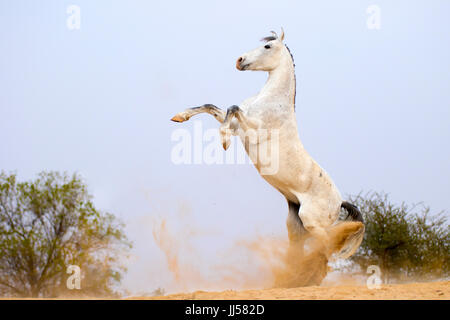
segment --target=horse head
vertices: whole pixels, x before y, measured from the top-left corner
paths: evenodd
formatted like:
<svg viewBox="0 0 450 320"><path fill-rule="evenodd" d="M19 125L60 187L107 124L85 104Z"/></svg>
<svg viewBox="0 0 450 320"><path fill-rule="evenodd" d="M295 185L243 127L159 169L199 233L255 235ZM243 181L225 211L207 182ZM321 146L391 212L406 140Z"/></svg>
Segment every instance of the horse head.
<svg viewBox="0 0 450 320"><path fill-rule="evenodd" d="M283 43L284 37L284 32L282 28L280 38L273 30L271 35L260 40L266 43L265 44L257 48L242 55L237 59L236 64L236 68L241 71L248 70L269 71L273 70L279 66L280 62L285 55L286 51L286 47Z"/></svg>

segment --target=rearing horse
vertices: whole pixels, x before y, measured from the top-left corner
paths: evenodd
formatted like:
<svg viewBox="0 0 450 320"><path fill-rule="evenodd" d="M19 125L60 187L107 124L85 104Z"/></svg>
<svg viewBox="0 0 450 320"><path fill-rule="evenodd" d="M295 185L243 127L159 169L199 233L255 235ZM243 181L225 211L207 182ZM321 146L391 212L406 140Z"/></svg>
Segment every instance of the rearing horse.
<svg viewBox="0 0 450 320"><path fill-rule="evenodd" d="M355 206L342 200L340 193L327 173L312 158L305 149L299 138L295 113L296 82L293 58L287 46L283 44L284 34L283 29L279 38L272 30L272 35L262 39L264 45L244 54L237 59L235 67L239 70L255 70L268 72L268 79L261 91L255 96L247 99L238 106L230 106L226 112L211 104L188 109L175 115L171 120L178 122L186 121L198 113L209 113L221 123L220 132L225 151L230 143L230 134L239 135L250 158L263 178L286 197L289 209L287 225L290 247L303 248L303 243L306 236L312 236L324 245L327 259L334 253L340 258L347 258L355 252L362 241L364 230L362 215ZM268 159L263 156L256 156L251 152L251 146L266 147L270 145L277 145L277 171L268 173L264 172L263 168ZM330 243L330 230L338 223L352 224L350 230L338 245ZM349 221L338 222L341 207L347 210ZM257 139L250 142L246 133L250 131L256 132ZM277 134L267 134L268 130ZM265 134L258 134L264 129Z"/></svg>

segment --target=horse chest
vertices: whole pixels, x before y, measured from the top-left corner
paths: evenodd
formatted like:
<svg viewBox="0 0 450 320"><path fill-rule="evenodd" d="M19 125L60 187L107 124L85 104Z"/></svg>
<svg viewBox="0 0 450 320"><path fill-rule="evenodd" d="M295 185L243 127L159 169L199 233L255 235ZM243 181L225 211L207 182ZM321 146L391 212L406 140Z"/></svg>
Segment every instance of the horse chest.
<svg viewBox="0 0 450 320"><path fill-rule="evenodd" d="M283 122L289 118L289 113L285 111L290 107L282 105L284 104L270 102L264 103L256 103L256 102L247 106L244 110L247 116L261 120L264 129L277 129L281 126Z"/></svg>

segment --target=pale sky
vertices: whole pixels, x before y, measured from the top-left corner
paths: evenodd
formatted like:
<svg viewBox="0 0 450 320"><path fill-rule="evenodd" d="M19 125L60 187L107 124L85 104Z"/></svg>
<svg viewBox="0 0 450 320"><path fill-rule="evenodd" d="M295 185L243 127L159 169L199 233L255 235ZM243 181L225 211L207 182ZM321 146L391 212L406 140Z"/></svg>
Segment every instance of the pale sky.
<svg viewBox="0 0 450 320"><path fill-rule="evenodd" d="M88 184L98 208L115 213L127 224L127 233L135 245L124 287L132 292L151 291L159 286L172 290L177 289L162 252L156 245L152 233L156 219L167 218L182 242L190 241L190 247L201 257L196 261L209 261L217 252L249 234L284 235L287 206L283 197L262 179L251 165L176 165L171 161L172 133L180 127L193 132L194 122L179 124L168 121L174 114L189 107L212 103L224 109L258 92L268 75L258 72L240 72L235 69L235 58L261 44L259 39L283 27L296 64L297 88L297 118L301 140L311 155L330 174L343 196L371 190L388 192L394 202L425 202L435 212L450 208L450 126L450 1L415 1L201 1L104 1L70 0L14 1L0 0L0 170L17 172L22 179L32 179L42 170L57 170L80 173ZM381 10L381 29L367 29L367 6L376 4ZM67 7L73 4L81 8L81 29L67 29ZM205 130L218 127L217 122L209 115L197 116ZM193 268L209 269L206 263Z"/></svg>

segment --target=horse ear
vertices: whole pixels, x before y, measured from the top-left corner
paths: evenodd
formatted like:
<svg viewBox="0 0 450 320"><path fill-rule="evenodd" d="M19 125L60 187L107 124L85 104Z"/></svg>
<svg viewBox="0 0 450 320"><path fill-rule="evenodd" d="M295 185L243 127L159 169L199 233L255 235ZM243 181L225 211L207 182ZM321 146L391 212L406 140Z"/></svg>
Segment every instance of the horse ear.
<svg viewBox="0 0 450 320"><path fill-rule="evenodd" d="M283 41L285 36L284 31L284 30L281 26L281 33L280 40Z"/></svg>

